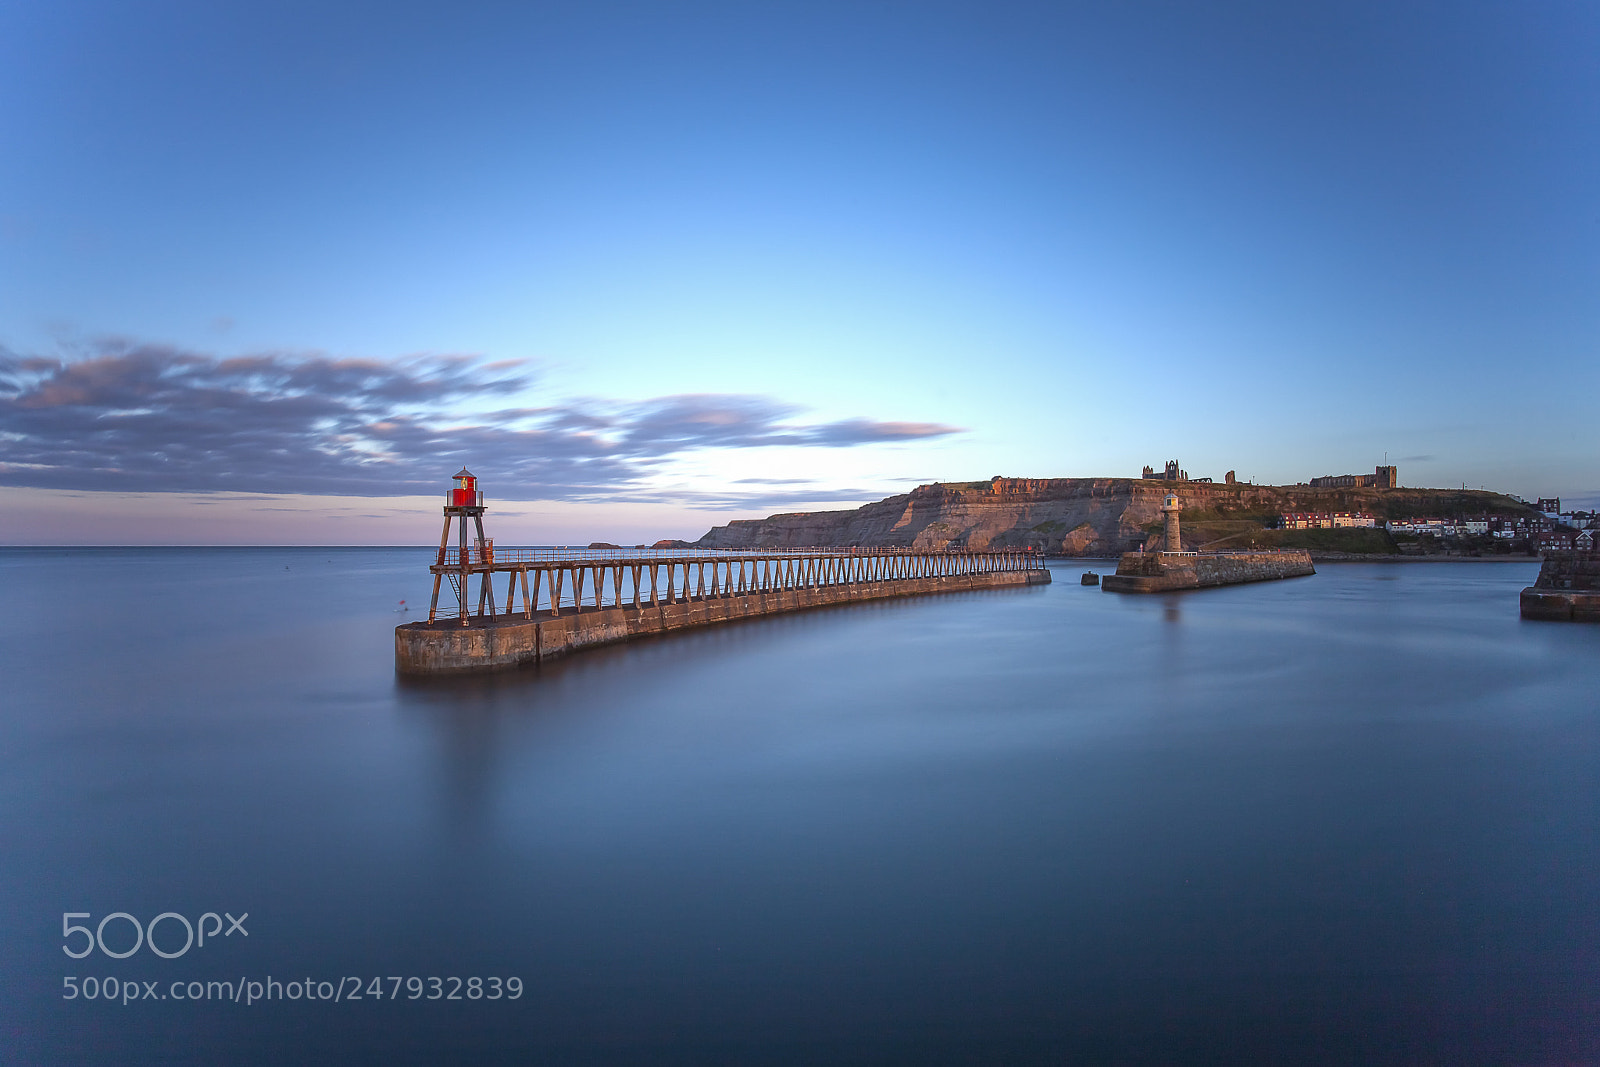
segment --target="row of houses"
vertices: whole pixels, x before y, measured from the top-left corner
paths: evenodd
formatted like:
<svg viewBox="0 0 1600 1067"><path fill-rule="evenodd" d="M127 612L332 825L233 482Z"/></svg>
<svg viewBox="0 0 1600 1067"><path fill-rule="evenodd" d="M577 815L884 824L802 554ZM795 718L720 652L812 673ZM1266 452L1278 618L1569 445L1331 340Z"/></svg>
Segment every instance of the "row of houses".
<svg viewBox="0 0 1600 1067"><path fill-rule="evenodd" d="M1541 517L1519 516L1482 515L1474 517L1440 518L1432 517L1390 521L1386 526L1390 532L1415 535L1452 536L1478 536L1489 535L1504 539L1527 539L1554 528L1555 524Z"/></svg>
<svg viewBox="0 0 1600 1067"><path fill-rule="evenodd" d="M1505 540L1526 540L1540 552L1559 551L1592 551L1600 547L1600 522L1590 522L1580 529L1565 525L1545 516L1510 516L1490 515L1450 518L1431 517L1384 521L1366 512L1292 512L1279 515L1278 528L1288 530L1357 528L1384 528L1391 533L1415 536L1456 537L1490 536Z"/></svg>
<svg viewBox="0 0 1600 1067"><path fill-rule="evenodd" d="M1537 498L1536 507L1550 519L1579 531L1589 529L1600 528L1600 515L1593 511L1577 510L1563 511L1560 498Z"/></svg>
<svg viewBox="0 0 1600 1067"><path fill-rule="evenodd" d="M1364 512L1291 512L1280 515L1277 528L1290 530L1355 528L1383 528L1393 533L1421 536L1453 537L1490 535L1506 539L1532 538L1543 532L1553 531L1559 528L1552 520L1535 516L1512 516L1484 515L1452 518L1430 517L1385 521L1372 514Z"/></svg>
<svg viewBox="0 0 1600 1067"><path fill-rule="evenodd" d="M1583 529L1560 528L1540 532L1534 540L1535 547L1541 552L1556 551L1593 551L1600 547L1600 526Z"/></svg>
<svg viewBox="0 0 1600 1067"><path fill-rule="evenodd" d="M1280 515L1278 528L1291 530L1350 528L1374 528L1382 525L1374 515L1362 512L1293 512Z"/></svg>

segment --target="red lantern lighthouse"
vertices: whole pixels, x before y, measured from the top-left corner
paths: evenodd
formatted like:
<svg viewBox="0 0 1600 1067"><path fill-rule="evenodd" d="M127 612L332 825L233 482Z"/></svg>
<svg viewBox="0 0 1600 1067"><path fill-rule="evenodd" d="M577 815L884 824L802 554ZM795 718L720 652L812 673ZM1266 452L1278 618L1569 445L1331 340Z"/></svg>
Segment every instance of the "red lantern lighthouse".
<svg viewBox="0 0 1600 1067"><path fill-rule="evenodd" d="M481 495L476 488L476 478L464 468L453 478L456 484L454 489L450 492L449 505L455 507L470 507L482 505Z"/></svg>
<svg viewBox="0 0 1600 1067"><path fill-rule="evenodd" d="M455 486L445 494L444 521L437 561L437 567L449 566L459 602L461 625L468 626L468 581L475 569L481 571L485 590L490 579L489 567L493 565L493 542L485 536L482 520L485 509L482 492L477 489L476 477L464 468L454 478ZM430 623L435 619L442 575L436 572L429 617ZM450 526L458 520L460 524L456 557L449 559ZM468 551L468 522L470 518L476 529L475 551Z"/></svg>

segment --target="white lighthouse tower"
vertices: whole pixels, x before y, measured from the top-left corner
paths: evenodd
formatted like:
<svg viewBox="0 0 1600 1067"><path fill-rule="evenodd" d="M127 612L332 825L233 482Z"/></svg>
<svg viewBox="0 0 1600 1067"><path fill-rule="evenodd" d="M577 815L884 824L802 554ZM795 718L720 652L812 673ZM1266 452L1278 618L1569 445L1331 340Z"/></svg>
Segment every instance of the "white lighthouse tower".
<svg viewBox="0 0 1600 1067"><path fill-rule="evenodd" d="M1167 493L1161 508L1164 518L1164 534L1165 544L1164 551L1168 553L1179 553L1183 551L1180 533L1179 514L1181 506L1176 493Z"/></svg>

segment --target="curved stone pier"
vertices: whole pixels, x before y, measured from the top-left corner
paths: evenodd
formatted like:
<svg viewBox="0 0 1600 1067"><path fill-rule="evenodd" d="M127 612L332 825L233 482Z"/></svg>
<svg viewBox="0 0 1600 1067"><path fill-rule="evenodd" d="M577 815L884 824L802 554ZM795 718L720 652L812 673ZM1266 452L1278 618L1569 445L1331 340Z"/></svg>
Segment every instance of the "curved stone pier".
<svg viewBox="0 0 1600 1067"><path fill-rule="evenodd" d="M434 675L501 670L531 665L581 649L694 627L867 600L1050 583L1050 573L1040 564L1034 568L881 580L689 598L668 603L563 609L559 615L544 610L532 614L472 616L464 626L459 619L409 623L395 628L396 672L407 675Z"/></svg>

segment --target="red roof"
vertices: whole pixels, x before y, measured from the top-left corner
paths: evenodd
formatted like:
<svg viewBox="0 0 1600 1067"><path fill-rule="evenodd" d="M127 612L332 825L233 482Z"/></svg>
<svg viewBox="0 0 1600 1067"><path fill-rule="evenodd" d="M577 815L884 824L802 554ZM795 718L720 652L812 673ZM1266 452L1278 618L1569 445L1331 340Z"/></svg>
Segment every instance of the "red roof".
<svg viewBox="0 0 1600 1067"><path fill-rule="evenodd" d="M473 477L467 469L464 466L461 471L457 475L453 476L454 478Z"/></svg>

